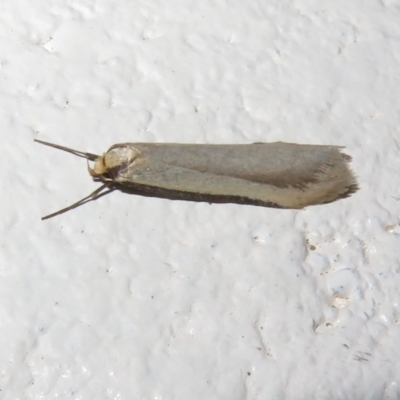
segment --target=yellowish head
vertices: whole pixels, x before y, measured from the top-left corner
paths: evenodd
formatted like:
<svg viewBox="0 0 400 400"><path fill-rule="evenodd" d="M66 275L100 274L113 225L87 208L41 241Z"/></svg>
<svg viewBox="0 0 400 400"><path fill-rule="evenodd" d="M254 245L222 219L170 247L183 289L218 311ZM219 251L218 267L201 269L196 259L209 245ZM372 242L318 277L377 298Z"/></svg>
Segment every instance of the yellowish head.
<svg viewBox="0 0 400 400"><path fill-rule="evenodd" d="M93 168L87 167L91 176L99 178L104 181L107 180L113 180L127 169L139 157L140 153L137 149L131 147L124 144L120 144L113 146L104 154L96 159Z"/></svg>

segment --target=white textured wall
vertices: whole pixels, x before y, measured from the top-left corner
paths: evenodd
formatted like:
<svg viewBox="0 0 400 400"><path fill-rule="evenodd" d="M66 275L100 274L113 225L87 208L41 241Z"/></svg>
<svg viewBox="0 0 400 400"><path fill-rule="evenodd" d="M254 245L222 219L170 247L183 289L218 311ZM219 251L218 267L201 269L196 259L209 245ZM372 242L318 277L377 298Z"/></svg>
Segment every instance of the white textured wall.
<svg viewBox="0 0 400 400"><path fill-rule="evenodd" d="M0 398L5 400L28 399L159 399L221 400L400 399L400 10L398 1L262 0L165 0L2 0L0 6L0 131L2 147L0 162L1 208L0 247ZM242 143L270 141L345 145L362 189L349 199L296 212L237 205L213 205L129 196L117 192L43 223L39 217L71 204L97 187L87 174L85 161L32 142L35 137L99 154L115 142L134 141L217 143Z"/></svg>

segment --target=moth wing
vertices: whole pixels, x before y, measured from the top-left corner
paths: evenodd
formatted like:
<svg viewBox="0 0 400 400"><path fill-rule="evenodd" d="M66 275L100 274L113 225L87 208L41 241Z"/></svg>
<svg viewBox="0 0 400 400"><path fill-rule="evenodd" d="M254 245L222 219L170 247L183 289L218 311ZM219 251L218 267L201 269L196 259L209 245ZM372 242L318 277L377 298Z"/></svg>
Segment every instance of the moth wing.
<svg viewBox="0 0 400 400"><path fill-rule="evenodd" d="M128 181L132 183L160 189L210 196L244 200L248 199L251 203L273 204L278 207L289 208L301 208L308 205L326 203L341 197L346 197L355 190L353 177L347 165L348 160L335 146L302 146L283 143L272 143L270 144L236 145L163 145L140 144L144 147L139 148L144 157L141 166L128 171Z"/></svg>

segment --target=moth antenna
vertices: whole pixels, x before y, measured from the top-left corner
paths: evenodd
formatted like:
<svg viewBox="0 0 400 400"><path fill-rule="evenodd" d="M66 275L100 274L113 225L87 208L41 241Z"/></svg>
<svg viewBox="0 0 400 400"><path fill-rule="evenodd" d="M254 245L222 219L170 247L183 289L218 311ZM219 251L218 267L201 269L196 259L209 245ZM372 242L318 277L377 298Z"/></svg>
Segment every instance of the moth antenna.
<svg viewBox="0 0 400 400"><path fill-rule="evenodd" d="M86 203L86 202L93 201L102 196L109 193L115 189L110 187L112 183L112 182L103 185L87 196L75 203L69 206L58 211L43 217L40 219L45 220L61 214L78 207ZM104 189L108 189L106 188L110 188L108 192L101 193Z"/></svg>
<svg viewBox="0 0 400 400"><path fill-rule="evenodd" d="M85 158L91 161L95 161L100 156L92 153L84 152L83 152L66 147L48 142L36 139L34 139L34 141L45 145L48 146L62 150L73 154L77 156Z"/></svg>

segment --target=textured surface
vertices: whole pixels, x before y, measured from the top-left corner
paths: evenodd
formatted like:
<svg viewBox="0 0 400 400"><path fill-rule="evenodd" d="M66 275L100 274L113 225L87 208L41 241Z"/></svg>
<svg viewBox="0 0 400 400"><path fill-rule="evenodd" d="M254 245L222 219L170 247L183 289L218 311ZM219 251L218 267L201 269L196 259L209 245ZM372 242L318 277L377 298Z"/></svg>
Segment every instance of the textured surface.
<svg viewBox="0 0 400 400"><path fill-rule="evenodd" d="M0 264L0 398L5 399L230 399L400 399L400 154L400 9L397 1L278 1L102 0L28 1L2 0L0 6L0 132L2 143L0 182L2 194ZM85 161L33 143L35 137L99 154L114 143L129 141L216 143L243 143L278 140L303 143L345 145L362 189L349 199L300 211L278 210L236 205L214 205L154 199L114 193L54 219L41 223L40 217L81 198L96 187L87 174Z"/></svg>

